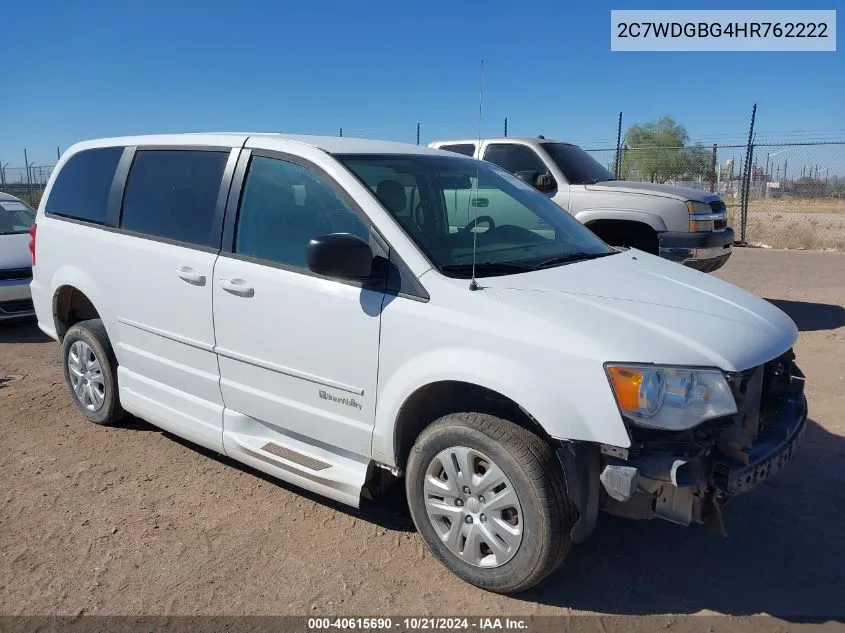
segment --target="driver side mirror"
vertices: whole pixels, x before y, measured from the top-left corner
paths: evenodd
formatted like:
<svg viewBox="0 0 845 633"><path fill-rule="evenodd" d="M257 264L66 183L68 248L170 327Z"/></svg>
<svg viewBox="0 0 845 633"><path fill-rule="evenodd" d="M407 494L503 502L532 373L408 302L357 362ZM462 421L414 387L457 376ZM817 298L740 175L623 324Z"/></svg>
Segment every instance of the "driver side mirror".
<svg viewBox="0 0 845 633"><path fill-rule="evenodd" d="M349 280L360 280L367 279L372 275L373 267L373 253L368 243L358 236L350 233L333 233L312 238L309 243L307 251L308 268L313 272L326 276Z"/></svg>
<svg viewBox="0 0 845 633"><path fill-rule="evenodd" d="M514 174L517 178L524 182L541 191L547 191L555 189L557 185L550 173L543 173L533 170L522 170L524 171L519 171Z"/></svg>
<svg viewBox="0 0 845 633"><path fill-rule="evenodd" d="M541 191L547 191L552 190L556 188L556 183L554 179L551 174L547 172L548 173L538 174L534 181L534 187Z"/></svg>

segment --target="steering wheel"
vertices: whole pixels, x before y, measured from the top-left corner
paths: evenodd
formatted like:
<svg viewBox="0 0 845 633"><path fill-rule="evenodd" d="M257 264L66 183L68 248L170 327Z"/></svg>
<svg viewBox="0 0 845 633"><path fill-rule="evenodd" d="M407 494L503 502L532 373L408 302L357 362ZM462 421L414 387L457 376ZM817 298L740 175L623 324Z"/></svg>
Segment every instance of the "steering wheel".
<svg viewBox="0 0 845 633"><path fill-rule="evenodd" d="M424 227L424 219L422 202L418 202L414 208L413 212L410 219L415 224L418 229L422 231Z"/></svg>
<svg viewBox="0 0 845 633"><path fill-rule="evenodd" d="M487 215L479 215L468 223L468 224L459 231L464 232L469 232L478 226L479 223L486 223L488 227L486 232L488 232L496 227L495 222L491 216Z"/></svg>

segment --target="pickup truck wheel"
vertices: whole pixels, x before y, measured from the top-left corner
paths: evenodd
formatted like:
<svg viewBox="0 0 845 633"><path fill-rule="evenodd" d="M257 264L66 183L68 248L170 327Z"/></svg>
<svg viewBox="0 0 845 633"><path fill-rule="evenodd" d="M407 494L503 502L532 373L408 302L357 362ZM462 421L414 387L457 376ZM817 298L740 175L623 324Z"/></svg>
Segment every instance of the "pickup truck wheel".
<svg viewBox="0 0 845 633"><path fill-rule="evenodd" d="M659 251L659 244L657 233L650 227L644 224L637 223L606 221L599 220L587 226L609 245L621 247L631 247L648 253L657 255Z"/></svg>
<svg viewBox="0 0 845 633"><path fill-rule="evenodd" d="M650 227L644 226L631 231L631 234L625 239L626 243L625 246L629 246L647 253L657 255L659 251L659 243L657 235Z"/></svg>
<svg viewBox="0 0 845 633"><path fill-rule="evenodd" d="M64 377L74 403L90 422L101 425L115 422L123 418L124 412L119 402L117 376L117 361L101 319L93 319L80 322L70 328L65 335L62 344L62 354Z"/></svg>
<svg viewBox="0 0 845 633"><path fill-rule="evenodd" d="M425 429L414 444L407 463L406 490L412 518L427 546L444 565L465 581L484 589L501 593L514 593L528 589L542 580L559 566L571 546L570 531L575 519L575 511L567 490L561 466L551 446L527 429L491 415L476 413L455 413L443 417Z"/></svg>

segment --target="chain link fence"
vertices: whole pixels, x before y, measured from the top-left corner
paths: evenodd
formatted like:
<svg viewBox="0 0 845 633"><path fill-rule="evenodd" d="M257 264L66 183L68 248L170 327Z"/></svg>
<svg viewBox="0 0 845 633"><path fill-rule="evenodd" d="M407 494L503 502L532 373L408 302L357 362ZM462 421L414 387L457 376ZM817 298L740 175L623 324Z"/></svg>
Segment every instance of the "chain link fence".
<svg viewBox="0 0 845 633"><path fill-rule="evenodd" d="M750 170L745 169L747 146L743 144L711 145L700 144L684 147L656 147L584 148L622 180L662 183L716 192L722 196L728 209L729 223L735 230L739 241L778 248L845 249L845 141L818 142L769 142L752 144ZM743 205L743 191L747 191L747 203Z"/></svg>
<svg viewBox="0 0 845 633"><path fill-rule="evenodd" d="M0 163L0 192L7 193L15 196L35 209L38 205L45 187L53 169L54 165L30 165L29 168L23 167L8 167Z"/></svg>
<svg viewBox="0 0 845 633"><path fill-rule="evenodd" d="M658 147L584 148L620 179L670 184L716 192L722 196L728 209L729 225L735 229L738 241L778 248L831 249L845 250L845 140L841 141L756 143L751 146L750 170L745 169L748 146L744 144L699 144L683 147ZM27 167L10 167L0 162L0 191L14 195L37 208L54 165L31 165ZM747 190L747 202L743 206L743 193Z"/></svg>

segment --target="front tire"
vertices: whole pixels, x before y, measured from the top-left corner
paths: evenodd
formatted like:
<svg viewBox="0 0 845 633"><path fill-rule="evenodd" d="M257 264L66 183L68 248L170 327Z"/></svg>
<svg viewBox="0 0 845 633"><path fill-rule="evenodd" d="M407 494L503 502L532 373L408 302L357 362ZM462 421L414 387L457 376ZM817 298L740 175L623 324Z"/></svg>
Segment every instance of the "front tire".
<svg viewBox="0 0 845 633"><path fill-rule="evenodd" d="M117 362L103 323L99 318L77 323L68 330L62 342L62 354L64 377L72 399L77 408L93 423L103 425L117 422L125 415L119 401L117 375Z"/></svg>
<svg viewBox="0 0 845 633"><path fill-rule="evenodd" d="M481 588L500 593L516 593L534 586L557 568L569 550L575 511L567 491L562 468L549 444L533 433L508 421L491 415L475 413L455 413L443 417L425 429L414 444L407 463L406 490L413 521L429 549L445 566L462 579Z"/></svg>

